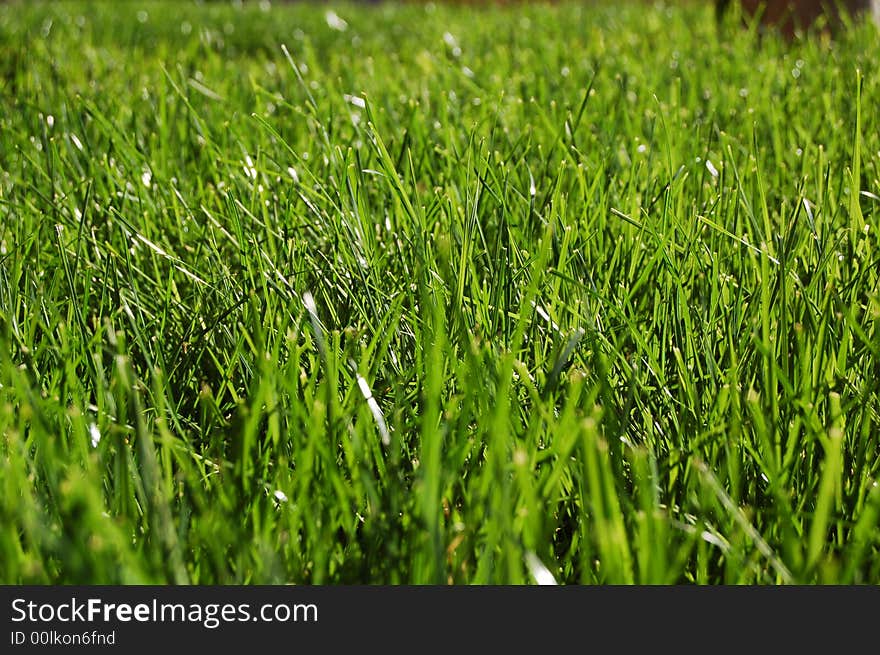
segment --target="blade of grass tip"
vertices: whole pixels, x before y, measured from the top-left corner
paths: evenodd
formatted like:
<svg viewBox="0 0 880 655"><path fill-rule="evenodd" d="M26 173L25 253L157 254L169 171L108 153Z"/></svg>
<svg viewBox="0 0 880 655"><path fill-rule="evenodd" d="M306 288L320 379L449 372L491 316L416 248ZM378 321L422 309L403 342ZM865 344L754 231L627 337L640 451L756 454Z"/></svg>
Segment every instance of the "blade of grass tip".
<svg viewBox="0 0 880 655"><path fill-rule="evenodd" d="M860 194L861 158L861 92L863 81L861 70L857 68L856 73L856 117L854 129L850 192L850 217L853 229L858 232L864 228L865 222L861 211L859 198Z"/></svg>
<svg viewBox="0 0 880 655"><path fill-rule="evenodd" d="M561 374L567 368L572 357L586 333L583 328L579 328L569 335L566 345L556 360L548 378L542 391L542 396L545 400L558 386Z"/></svg>
<svg viewBox="0 0 880 655"><path fill-rule="evenodd" d="M614 584L633 584L635 579L630 541L616 483L608 445L601 433L601 409L597 406L591 415L581 422L581 450L583 462L583 476L586 481L586 490L588 494L582 501L591 506L597 544L605 581Z"/></svg>
<svg viewBox="0 0 880 655"><path fill-rule="evenodd" d="M716 496L724 508L730 513L734 520L753 542L758 550L768 561L782 581L786 584L794 583L794 576L757 530L750 522L741 508L737 506L723 488L715 476L705 463L700 460L696 460L695 465L702 479Z"/></svg>
<svg viewBox="0 0 880 655"><path fill-rule="evenodd" d="M574 141L574 136L580 124L592 92L598 71L598 64L592 75L589 83L587 87L584 91L583 97L576 115L570 124L571 128L572 141Z"/></svg>
<svg viewBox="0 0 880 655"><path fill-rule="evenodd" d="M188 111L194 126L199 135L205 140L206 144L214 144L210 132L202 119L191 103L188 96L175 81L165 66L160 64L160 67L166 79L184 104ZM133 153L139 153L138 149L126 140L123 132L123 140ZM114 134L121 131L113 129Z"/></svg>
<svg viewBox="0 0 880 655"><path fill-rule="evenodd" d="M306 95L313 113L317 113L318 109L317 104L308 86L305 82L299 69L289 52L285 44L281 44L281 49L294 72L299 83Z"/></svg>
<svg viewBox="0 0 880 655"><path fill-rule="evenodd" d="M72 267L71 275L75 280L78 273L81 253L81 245L83 241L84 228L92 189L92 182L90 179L87 184L79 213L78 229L77 234L75 250L75 255Z"/></svg>
<svg viewBox="0 0 880 655"><path fill-rule="evenodd" d="M626 454L632 468L632 478L635 486L638 511L635 520L634 548L638 573L638 582L642 584L663 584L671 572L667 554L669 544L666 533L667 522L659 507L658 488L656 477L656 463L648 448L637 447L628 450Z"/></svg>
<svg viewBox="0 0 880 655"><path fill-rule="evenodd" d="M361 393L365 399L376 423L380 433L383 445L390 446L390 434L382 411L378 404L366 379L357 372L355 363L350 360L350 364L354 370L358 386Z"/></svg>
<svg viewBox="0 0 880 655"><path fill-rule="evenodd" d="M552 226L548 224L544 229L544 233L537 245L538 253L530 267L530 272L529 282L523 295L518 319L515 325L514 331L509 343L508 351L512 356L505 359L505 379L513 373L513 358L518 352L523 343L526 331L532 321L532 312L537 306L536 300L539 285L544 276L544 272L548 269L549 258L552 251L553 231Z"/></svg>
<svg viewBox="0 0 880 655"><path fill-rule="evenodd" d="M59 254L62 262L73 308L77 323L80 330L82 339L88 339L89 332L82 314L82 310L81 305L77 298L75 283L75 277L67 256L63 239L63 225L56 223L55 231Z"/></svg>
<svg viewBox="0 0 880 655"><path fill-rule="evenodd" d="M880 517L880 484L875 481L862 511L853 529L850 544L843 559L847 563L842 580L843 584L861 583L856 577L865 554L866 549L872 541L876 542L878 538L877 533L878 517Z"/></svg>
<svg viewBox="0 0 880 655"><path fill-rule="evenodd" d="M433 294L424 283L421 290L423 313L425 325L423 336L425 340L424 351L423 389L424 407L421 418L419 453L419 474L423 477L418 499L420 518L429 538L418 557L415 573L415 582L437 584L443 581L444 555L442 535L442 511L441 502L443 471L443 455L445 432L441 424L441 407L446 367L445 352L447 347L445 314L443 305L432 298Z"/></svg>
<svg viewBox="0 0 880 655"><path fill-rule="evenodd" d="M732 233L720 225L701 215L695 217L702 223L760 255L766 255L771 262L776 265L780 265L780 261L771 255L766 251L751 244L746 240ZM805 198L804 202L809 211L808 203ZM810 211L809 215L812 220L812 214Z"/></svg>
<svg viewBox="0 0 880 655"><path fill-rule="evenodd" d="M828 541L828 528L843 470L843 451L844 420L841 408L840 395L833 391L829 396L829 400L832 424L828 431L828 439L823 441L825 452L819 489L812 521L808 535L807 546L807 568L810 569L817 564Z"/></svg>
<svg viewBox="0 0 880 655"><path fill-rule="evenodd" d="M325 344L324 333L321 322L317 314L317 307L313 295L308 290L302 294L302 300L310 319L314 332L319 353L322 359L326 361L326 348Z"/></svg>
<svg viewBox="0 0 880 655"><path fill-rule="evenodd" d="M405 212L421 229L424 225L423 214L416 209L404 184L403 179L380 134L372 110L372 104L364 93L363 97L368 121L367 125L369 137L376 150L380 166L388 182L402 204Z"/></svg>
<svg viewBox="0 0 880 655"><path fill-rule="evenodd" d="M530 573L535 581L536 585L547 586L557 586L558 582L550 571L536 555L530 551L526 551L524 558Z"/></svg>
<svg viewBox="0 0 880 655"><path fill-rule="evenodd" d="M170 571L176 584L188 584L188 576L169 501L168 495L162 485L162 480L152 432L148 429L144 416L143 405L140 397L143 385L136 375L128 358L123 356L116 356L117 371L128 390L130 408L135 424L139 460L151 513L154 517L159 539L163 545L169 560Z"/></svg>
<svg viewBox="0 0 880 655"><path fill-rule="evenodd" d="M305 291L302 296L302 300L307 312L314 331L319 356L324 372L326 423L328 434L332 435L336 428L335 399L336 390L333 383L335 376L335 359L331 362L330 352L327 347L324 328L317 314L317 307L313 296L310 291ZM335 349L333 353L339 352Z"/></svg>
<svg viewBox="0 0 880 655"><path fill-rule="evenodd" d="M755 126L753 124L752 129L752 148L755 155L755 169L754 178L757 187L764 233L762 241L760 245L762 253L768 257L773 258L774 253L772 224L765 189L764 179L765 179L758 155L760 151L759 144L759 137Z"/></svg>

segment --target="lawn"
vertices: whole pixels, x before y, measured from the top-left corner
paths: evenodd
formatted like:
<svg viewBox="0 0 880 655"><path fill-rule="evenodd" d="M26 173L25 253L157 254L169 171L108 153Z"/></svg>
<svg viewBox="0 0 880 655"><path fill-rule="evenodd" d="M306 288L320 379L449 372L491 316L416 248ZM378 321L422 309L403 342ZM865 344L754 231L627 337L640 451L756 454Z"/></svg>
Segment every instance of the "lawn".
<svg viewBox="0 0 880 655"><path fill-rule="evenodd" d="M718 29L710 3L575 3L474 7L410 4L64 2L0 4L0 583L428 583L693 584L880 583L880 76L880 30L860 23L832 39L811 33L790 43L729 21Z"/></svg>

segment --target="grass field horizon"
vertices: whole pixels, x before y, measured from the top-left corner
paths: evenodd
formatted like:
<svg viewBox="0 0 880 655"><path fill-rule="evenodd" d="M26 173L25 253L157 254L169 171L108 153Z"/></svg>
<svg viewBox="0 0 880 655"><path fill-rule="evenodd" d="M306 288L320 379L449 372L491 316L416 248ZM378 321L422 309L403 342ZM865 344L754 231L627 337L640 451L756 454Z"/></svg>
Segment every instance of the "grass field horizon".
<svg viewBox="0 0 880 655"><path fill-rule="evenodd" d="M812 33L790 43L729 22L718 29L710 4L572 3L503 6L62 2L0 5L0 582L52 584L528 584L551 580L563 584L880 584L880 240L880 83L877 76L880 30L861 22L831 39Z"/></svg>

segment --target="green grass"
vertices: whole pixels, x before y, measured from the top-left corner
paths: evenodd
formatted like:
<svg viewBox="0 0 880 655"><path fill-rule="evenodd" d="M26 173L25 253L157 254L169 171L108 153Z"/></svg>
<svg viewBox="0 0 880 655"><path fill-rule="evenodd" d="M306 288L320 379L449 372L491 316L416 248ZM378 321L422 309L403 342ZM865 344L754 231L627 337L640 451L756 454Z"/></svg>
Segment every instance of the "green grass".
<svg viewBox="0 0 880 655"><path fill-rule="evenodd" d="M9 583L531 583L545 566L559 583L880 583L880 202L879 31L861 24L832 41L813 34L790 44L727 24L719 36L709 4L515 6L504 8L335 5L346 29L319 5L101 3L0 5L0 582Z"/></svg>

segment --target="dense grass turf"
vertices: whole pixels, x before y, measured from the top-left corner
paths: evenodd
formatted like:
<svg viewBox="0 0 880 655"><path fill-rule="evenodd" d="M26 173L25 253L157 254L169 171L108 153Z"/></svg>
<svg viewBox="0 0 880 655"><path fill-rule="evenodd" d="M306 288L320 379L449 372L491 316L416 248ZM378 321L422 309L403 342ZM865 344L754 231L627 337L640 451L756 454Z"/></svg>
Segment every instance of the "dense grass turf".
<svg viewBox="0 0 880 655"><path fill-rule="evenodd" d="M864 24L831 41L813 36L787 44L727 25L720 40L709 4L508 7L480 10L430 6L210 5L106 3L0 6L0 573L3 582L121 583L527 583L550 574L565 583L880 583L880 326L880 163L878 31Z"/></svg>

